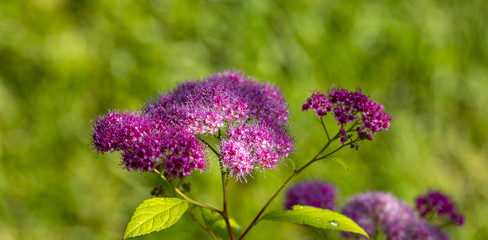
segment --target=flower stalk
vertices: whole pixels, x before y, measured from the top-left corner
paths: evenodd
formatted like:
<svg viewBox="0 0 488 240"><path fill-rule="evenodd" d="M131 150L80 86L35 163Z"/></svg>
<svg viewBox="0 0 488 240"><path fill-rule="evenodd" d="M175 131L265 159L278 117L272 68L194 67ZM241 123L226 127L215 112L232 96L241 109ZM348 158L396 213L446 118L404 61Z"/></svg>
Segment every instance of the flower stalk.
<svg viewBox="0 0 488 240"><path fill-rule="evenodd" d="M193 221L194 221L203 229L215 240L218 240L218 237L212 232L210 228L199 220L198 219L194 214L189 211L186 212L189 214Z"/></svg>
<svg viewBox="0 0 488 240"><path fill-rule="evenodd" d="M154 172L158 174L163 180L169 184L176 193L189 202L195 205L205 208L223 215L223 211L210 206L192 199L185 194L175 186L169 181L167 179L163 174L156 169L154 169Z"/></svg>
<svg viewBox="0 0 488 240"><path fill-rule="evenodd" d="M223 211L222 215L225 221L229 235L232 240L234 240L236 239L231 225L229 220L228 213L227 201L228 197L228 186L229 180L226 173L223 170L222 172L222 176L223 194Z"/></svg>

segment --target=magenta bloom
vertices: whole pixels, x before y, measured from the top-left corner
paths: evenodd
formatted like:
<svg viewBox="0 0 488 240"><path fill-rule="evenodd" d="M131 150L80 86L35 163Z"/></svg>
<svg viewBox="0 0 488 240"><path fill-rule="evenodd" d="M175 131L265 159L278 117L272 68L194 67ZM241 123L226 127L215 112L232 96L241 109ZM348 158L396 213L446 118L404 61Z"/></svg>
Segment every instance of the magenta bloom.
<svg viewBox="0 0 488 240"><path fill-rule="evenodd" d="M276 122L280 125L284 125L288 124L288 107L286 101L282 98L281 93L277 88L270 85L257 82L237 72L225 72L215 74L201 81L192 81L181 85L173 91L162 95L160 98L146 106L145 113L155 117L170 121L176 125L184 126L196 134L212 134L226 126L231 122L243 123L250 120L271 120Z"/></svg>
<svg viewBox="0 0 488 240"><path fill-rule="evenodd" d="M173 177L181 177L188 176L192 171L197 169L202 171L206 169L206 161L204 158L205 147L196 139L194 135L184 129L179 128L170 125L166 122L158 119L154 119L142 114L131 112L122 113L115 111L111 111L107 115L98 117L93 127L93 145L99 152L116 151L122 151L123 164L129 169L145 171L152 171L157 165L161 165L165 169L165 173Z"/></svg>
<svg viewBox="0 0 488 240"><path fill-rule="evenodd" d="M330 113L333 115L338 124L342 126L340 134L342 145L353 136L349 132L356 132L359 139L364 139L373 140L373 135L380 131L389 129L391 119L393 118L388 114L384 112L384 107L380 104L370 99L362 93L360 89L354 92L349 92L347 89L332 89L327 96L319 92L314 92L301 107L304 112L311 108L317 116L322 117ZM345 131L344 127L349 123L353 123L353 129Z"/></svg>
<svg viewBox="0 0 488 240"><path fill-rule="evenodd" d="M346 205L341 212L350 218L360 225L368 234L370 237L375 238L377 229L384 231L386 226L396 223L408 222L416 218L413 210L406 204L400 201L390 194L378 192L370 192L368 193L360 194L353 197ZM361 238L360 235L347 232L341 234L347 238Z"/></svg>
<svg viewBox="0 0 488 240"><path fill-rule="evenodd" d="M122 162L128 169L151 171L156 167L162 167L165 173L173 177L187 177L193 170L205 170L207 165L204 155L206 149L204 142L200 140L199 135L213 135L218 132L220 156L225 171L238 178L245 177L254 169L273 169L293 151L293 140L288 131L288 106L279 89L270 85L257 82L237 72L224 72L215 74L203 80L186 82L170 92L165 93L155 100L147 104L141 113L121 113L114 111L98 118L93 127L93 145L99 152L114 151L122 151Z"/></svg>
<svg viewBox="0 0 488 240"><path fill-rule="evenodd" d="M464 216L458 213L455 206L454 202L447 196L439 192L435 191L431 191L424 195L418 197L416 201L416 209L419 213L421 217L426 217L430 215L435 215L433 216L441 217L446 216L450 222L460 226L464 225Z"/></svg>
<svg viewBox="0 0 488 240"><path fill-rule="evenodd" d="M337 191L335 186L326 182L320 181L305 181L307 182L302 182L291 187L287 191L284 205L285 209L292 209L292 206L297 205L304 205L311 206L324 209L334 210L335 206L335 202Z"/></svg>
<svg viewBox="0 0 488 240"><path fill-rule="evenodd" d="M233 176L238 178L245 177L255 169L274 169L283 159L287 158L293 149L293 140L288 132L288 107L278 88L257 82L237 72L225 72L215 74L201 81L192 81L181 85L173 91L165 94L155 101L147 105L145 111L150 116L170 122L176 126L180 126L195 134L213 134L220 130L228 133L222 137L219 147L223 167Z"/></svg>

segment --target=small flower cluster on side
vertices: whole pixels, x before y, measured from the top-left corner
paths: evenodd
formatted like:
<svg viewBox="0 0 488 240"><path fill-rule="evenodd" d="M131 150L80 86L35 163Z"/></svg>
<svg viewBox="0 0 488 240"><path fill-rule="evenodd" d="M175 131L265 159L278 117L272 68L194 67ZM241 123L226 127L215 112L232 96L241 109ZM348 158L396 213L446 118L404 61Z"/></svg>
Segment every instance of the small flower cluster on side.
<svg viewBox="0 0 488 240"><path fill-rule="evenodd" d="M437 191L429 191L426 195L420 196L416 199L416 209L419 213L421 217L426 218L429 216L437 217L441 218L446 217L448 222L455 225L462 226L464 223L464 216L458 213L456 209L455 205L449 197Z"/></svg>
<svg viewBox="0 0 488 240"><path fill-rule="evenodd" d="M373 135L380 131L389 129L391 119L393 118L388 114L384 112L384 107L380 104L370 99L362 93L360 89L354 92L350 92L345 89L337 88L339 89L332 89L327 96L324 94L316 91L308 98L302 106L302 110L306 111L311 108L319 118L331 113L341 127L340 135L341 135L340 141L342 145L353 136L349 132L356 132L358 139L364 139L373 140ZM352 123L354 125L349 129L344 129L348 123Z"/></svg>
<svg viewBox="0 0 488 240"><path fill-rule="evenodd" d="M279 89L268 84L259 83L235 71L214 74L206 79L186 82L175 89L146 104L145 108L139 113L113 111L95 121L93 128L93 145L99 152L114 151L122 151L123 163L128 169L152 171L156 165L163 167L166 174L173 177L186 177L194 170L205 170L207 165L204 155L206 148L203 142L199 140L198 135L213 135L219 131L222 131L221 145L217 146L221 149L222 164L230 174L238 178L244 177L256 168L274 168L293 151L293 140L288 131L288 106Z"/></svg>

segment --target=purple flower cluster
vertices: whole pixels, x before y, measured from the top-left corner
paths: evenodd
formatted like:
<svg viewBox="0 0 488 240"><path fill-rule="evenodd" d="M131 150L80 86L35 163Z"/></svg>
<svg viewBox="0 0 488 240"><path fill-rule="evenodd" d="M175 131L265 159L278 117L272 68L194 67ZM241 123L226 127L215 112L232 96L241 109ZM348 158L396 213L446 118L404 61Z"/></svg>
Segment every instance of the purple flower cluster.
<svg viewBox="0 0 488 240"><path fill-rule="evenodd" d="M203 81L188 82L180 86L172 92L165 94L159 99L147 105L145 113L169 121L177 125L186 126L188 130L196 134L213 134L219 130L227 130L227 135L223 137L219 147L223 167L232 175L238 178L245 177L254 169L276 168L276 166L282 159L287 158L293 149L293 140L288 132L288 107L279 90L271 85L258 83L237 72L216 73Z"/></svg>
<svg viewBox="0 0 488 240"><path fill-rule="evenodd" d="M130 112L121 113L116 111L111 111L105 116L100 116L96 121L94 125L93 142L94 147L100 152L115 151L123 151L122 156L122 161L128 169L147 171L152 171L158 165L163 166L167 174L174 177L183 177L188 175L194 170L198 169L203 171L206 167L206 162L204 158L205 147L196 139L194 135L184 129L170 125L166 122L159 119L154 119L138 113Z"/></svg>
<svg viewBox="0 0 488 240"><path fill-rule="evenodd" d="M399 221L391 222L384 227L384 232L388 240L449 240L449 236L439 228L435 226L431 225L424 221L417 219L410 219L407 221Z"/></svg>
<svg viewBox="0 0 488 240"><path fill-rule="evenodd" d="M295 185L288 189L284 205L285 209L292 209L292 206L297 205L304 205L311 206L324 209L334 210L335 206L335 202L337 191L335 186L326 182L320 181L306 181Z"/></svg>
<svg viewBox="0 0 488 240"><path fill-rule="evenodd" d="M343 209L342 213L350 218L360 225L371 237L375 237L375 234L378 229L384 230L385 226L395 223L407 222L411 219L415 219L414 211L406 204L398 200L393 196L391 194L379 192L371 192L357 195L351 199ZM358 238L359 235L345 232L342 234L347 237Z"/></svg>
<svg viewBox="0 0 488 240"><path fill-rule="evenodd" d="M286 125L288 120L288 107L286 102L282 97L279 89L270 85L257 82L237 72L224 72L215 74L201 81L192 81L181 85L173 91L162 95L160 98L146 106L145 113L163 119L170 121L177 125L187 126L188 129L197 134L212 134L221 129L228 123L232 122L237 123L243 123L250 120L263 120L265 119L274 121L281 125Z"/></svg>
<svg viewBox="0 0 488 240"><path fill-rule="evenodd" d="M377 236L380 232L384 233L387 240L449 240L448 236L439 228L417 218L412 208L406 204L400 201L390 194L379 192L370 192L368 193L360 194L352 198L343 209L342 213L354 220L357 223L373 238ZM341 233L346 238L360 239L365 238L357 234L346 232Z"/></svg>
<svg viewBox="0 0 488 240"><path fill-rule="evenodd" d="M464 224L464 216L458 213L454 204L449 197L439 192L435 191L429 191L426 195L420 196L416 199L416 210L419 212L420 216L424 218L430 215L433 215L439 217L447 216L449 222L461 226Z"/></svg>
<svg viewBox="0 0 488 240"><path fill-rule="evenodd" d="M239 178L244 177L256 168L273 168L293 151L293 140L288 131L288 106L279 89L268 84L259 83L237 72L224 72L215 74L203 80L192 81L182 84L173 91L165 93L155 100L147 104L141 113L127 113L111 112L96 121L93 128L93 144L99 152L114 151L122 151L123 163L129 169L136 169L144 171L152 171L156 165L162 166L167 174L174 177L183 177L189 175L194 169L206 170L204 155L206 149L198 137L199 134L214 134L222 129L222 135L220 148L222 164L230 174Z"/></svg>
<svg viewBox="0 0 488 240"><path fill-rule="evenodd" d="M384 107L380 104L373 101L363 94L360 89L354 92L349 92L347 89L333 89L326 95L319 92L314 92L301 107L304 112L311 108L317 116L322 117L331 112L338 123L341 127L341 143L343 144L353 136L347 133L353 131L357 132L359 139L365 139L372 140L373 136L370 134L375 134L380 131L389 129L391 119L393 118L388 114L384 112ZM354 123L350 130L344 130L344 127L349 123Z"/></svg>

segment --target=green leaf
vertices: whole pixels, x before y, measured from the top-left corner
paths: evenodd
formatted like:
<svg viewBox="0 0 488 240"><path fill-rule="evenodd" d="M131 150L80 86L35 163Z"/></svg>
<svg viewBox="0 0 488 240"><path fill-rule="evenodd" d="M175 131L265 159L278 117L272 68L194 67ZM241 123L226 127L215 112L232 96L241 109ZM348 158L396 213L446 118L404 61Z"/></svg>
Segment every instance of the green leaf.
<svg viewBox="0 0 488 240"><path fill-rule="evenodd" d="M348 171L350 170L348 165L342 160L338 158L329 158L333 161L340 165Z"/></svg>
<svg viewBox="0 0 488 240"><path fill-rule="evenodd" d="M210 227L211 229L218 238L218 239L225 240L229 240L230 236L224 219L220 219L213 223ZM239 224L232 218L230 218L229 221L234 234L236 238L239 238L241 234L241 228Z"/></svg>
<svg viewBox="0 0 488 240"><path fill-rule="evenodd" d="M159 231L169 227L176 223L186 211L188 208L188 202L178 198L151 198L153 199L148 199L138 206L127 227L123 238L125 239L150 233L155 231Z"/></svg>
<svg viewBox="0 0 488 240"><path fill-rule="evenodd" d="M230 238L225 220L223 219L222 215L219 214L204 208L200 208L202 218L207 226L209 226L213 233L221 240L226 240L230 239ZM241 233L241 227L233 218L229 218L229 221L232 229L236 238L239 238Z"/></svg>
<svg viewBox="0 0 488 240"><path fill-rule="evenodd" d="M223 218L222 217L220 214L219 214L208 209L199 207L201 214L202 218L207 226L210 226L217 221Z"/></svg>
<svg viewBox="0 0 488 240"><path fill-rule="evenodd" d="M270 212L261 218L265 220L290 222L298 224L307 225L320 228L345 231L356 233L363 235L369 238L368 234L357 224L352 220L344 215L330 210L317 208L308 206L295 205L292 210L281 210Z"/></svg>

